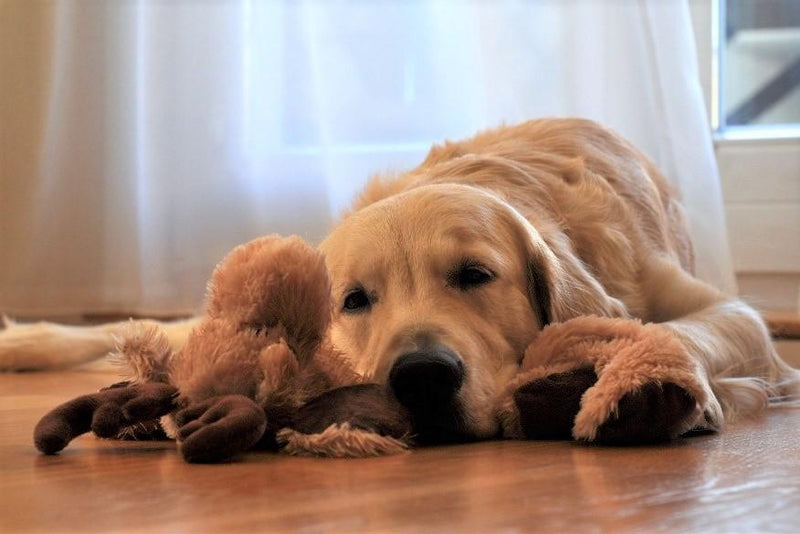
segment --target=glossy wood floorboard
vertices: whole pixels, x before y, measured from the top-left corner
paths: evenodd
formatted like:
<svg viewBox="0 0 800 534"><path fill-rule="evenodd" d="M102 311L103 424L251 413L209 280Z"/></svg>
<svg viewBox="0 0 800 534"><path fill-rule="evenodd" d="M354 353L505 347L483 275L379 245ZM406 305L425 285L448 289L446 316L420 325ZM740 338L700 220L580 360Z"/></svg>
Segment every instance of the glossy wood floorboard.
<svg viewBox="0 0 800 534"><path fill-rule="evenodd" d="M800 532L800 410L773 410L763 419L733 426L722 434L697 437L664 446L632 448L603 448L560 442L495 442L420 450L400 456L359 460L294 458L257 452L226 465L185 465L170 442L114 442L83 435L57 456L41 456L32 448L31 431L39 417L53 405L111 382L109 375L94 373L0 375L0 533L47 532L496 532L538 531L545 532Z"/></svg>

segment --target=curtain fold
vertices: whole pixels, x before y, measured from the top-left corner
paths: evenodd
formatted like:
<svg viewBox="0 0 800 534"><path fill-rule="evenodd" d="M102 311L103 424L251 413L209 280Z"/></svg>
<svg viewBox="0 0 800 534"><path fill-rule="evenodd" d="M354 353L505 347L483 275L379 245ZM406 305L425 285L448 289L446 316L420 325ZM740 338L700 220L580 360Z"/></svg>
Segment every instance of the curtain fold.
<svg viewBox="0 0 800 534"><path fill-rule="evenodd" d="M422 160L431 142L466 136L485 128L545 116L585 116L612 126L649 154L683 193L697 247L700 276L726 290L735 290L719 186L698 76L687 4L681 0L492 2L440 1L103 2L11 0L0 5L0 151L0 310L21 315L97 312L184 313L197 310L212 266L235 244L266 233L298 234L316 243L372 172L408 169Z"/></svg>

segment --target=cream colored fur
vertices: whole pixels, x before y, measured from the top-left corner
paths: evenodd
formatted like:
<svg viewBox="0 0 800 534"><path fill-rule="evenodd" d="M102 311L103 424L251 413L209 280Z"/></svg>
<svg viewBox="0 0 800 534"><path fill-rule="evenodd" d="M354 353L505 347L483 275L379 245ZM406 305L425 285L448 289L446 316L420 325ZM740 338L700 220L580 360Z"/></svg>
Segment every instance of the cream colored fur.
<svg viewBox="0 0 800 534"><path fill-rule="evenodd" d="M123 321L95 326L69 326L49 322L19 323L5 318L5 328L0 329L0 371L22 371L55 370L71 368L101 359L113 351L121 338L128 333L132 321ZM199 316L190 319L168 322L161 322L150 320L141 320L133 321L140 326L158 326L166 335L170 348L177 351L185 344L192 329L201 322ZM113 370L114 366L109 364L102 367L106 370Z"/></svg>
<svg viewBox="0 0 800 534"><path fill-rule="evenodd" d="M798 373L777 357L760 316L745 304L694 278L692 249L681 208L665 179L644 155L614 133L587 120L540 120L484 132L470 139L434 147L419 168L397 176L375 178L322 245L331 279L335 313L330 339L368 379L385 380L397 355L434 342L449 346L465 363L467 378L459 394L471 430L477 437L494 435L500 423L492 405L518 371L527 347L534 341L544 322L558 322L584 315L633 318L660 323L676 336L696 365L695 377L701 400L710 425L718 427L737 413L754 413L766 406L768 398L798 393ZM111 349L120 324L87 329L41 324L9 326L0 336L0 368L7 370L67 367L100 357ZM479 265L492 273L492 282L467 292L453 286L448 277L465 262ZM361 288L370 296L370 307L359 313L347 313L341 308L350 291ZM164 325L171 346L181 347L193 323Z"/></svg>
<svg viewBox="0 0 800 534"><path fill-rule="evenodd" d="M290 455L305 456L319 456L341 458L352 458L398 454L408 450L408 445L403 441L386 436L381 436L375 433L352 428L349 424L345 423L341 425L332 425L320 433L316 434L304 434L288 428L282 429L277 436L277 440L283 447L282 451Z"/></svg>

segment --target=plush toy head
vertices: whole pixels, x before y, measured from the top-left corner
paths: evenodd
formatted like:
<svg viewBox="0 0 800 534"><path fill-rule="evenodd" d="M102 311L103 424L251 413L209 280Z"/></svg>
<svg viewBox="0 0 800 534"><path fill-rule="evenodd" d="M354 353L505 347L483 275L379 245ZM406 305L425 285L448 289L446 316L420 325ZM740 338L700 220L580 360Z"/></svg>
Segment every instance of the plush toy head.
<svg viewBox="0 0 800 534"><path fill-rule="evenodd" d="M382 386L363 384L345 359L330 345L327 336L332 310L330 283L322 255L297 237L267 236L237 247L217 267L209 284L205 320L192 334L185 348L172 359L169 381L182 393L176 403L182 410L162 422L178 440L181 451L187 459L196 458L195 450L206 451L218 448L213 426L221 423L203 421L215 408L218 398L229 404L236 398L235 409L255 417L257 407L264 412L263 430L257 440L243 439L240 448L245 449L257 444L294 453L334 456L359 456L405 450L411 430L403 411ZM199 403L207 408L192 408ZM252 422L242 427L253 428Z"/></svg>

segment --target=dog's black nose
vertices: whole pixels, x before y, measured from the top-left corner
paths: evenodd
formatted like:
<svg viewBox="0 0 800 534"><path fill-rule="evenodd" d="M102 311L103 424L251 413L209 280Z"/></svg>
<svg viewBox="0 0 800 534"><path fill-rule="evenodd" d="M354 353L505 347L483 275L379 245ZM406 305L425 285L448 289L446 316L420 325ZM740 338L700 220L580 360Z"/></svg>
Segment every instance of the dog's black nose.
<svg viewBox="0 0 800 534"><path fill-rule="evenodd" d="M427 349L408 353L398 357L391 370L389 377L389 383L397 399L405 406L413 411L424 410L434 410L442 405L451 403L456 392L461 388L464 378L464 367L462 361L450 350L443 347L438 346Z"/></svg>

